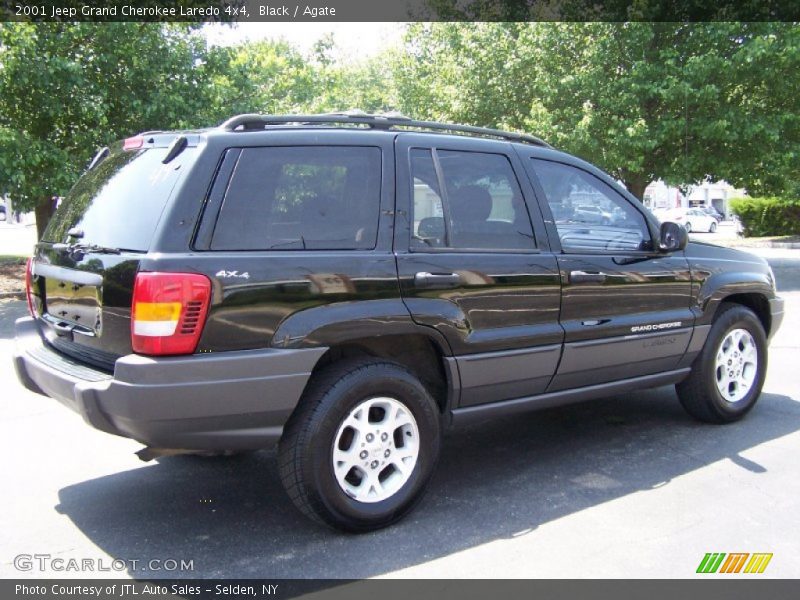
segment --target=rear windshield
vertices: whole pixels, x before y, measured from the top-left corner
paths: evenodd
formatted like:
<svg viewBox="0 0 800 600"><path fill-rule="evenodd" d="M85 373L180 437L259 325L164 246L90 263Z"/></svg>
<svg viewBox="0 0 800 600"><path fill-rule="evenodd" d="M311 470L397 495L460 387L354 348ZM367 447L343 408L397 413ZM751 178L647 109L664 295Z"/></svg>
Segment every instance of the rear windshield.
<svg viewBox="0 0 800 600"><path fill-rule="evenodd" d="M196 148L189 147L167 165L161 162L166 155L168 148L157 148L135 151L119 151L109 156L90 171L83 175L63 200L44 233L42 240L52 242L78 242L135 251L147 251L166 203L179 176L194 157ZM73 227L84 232L81 238L68 238L67 233Z"/></svg>

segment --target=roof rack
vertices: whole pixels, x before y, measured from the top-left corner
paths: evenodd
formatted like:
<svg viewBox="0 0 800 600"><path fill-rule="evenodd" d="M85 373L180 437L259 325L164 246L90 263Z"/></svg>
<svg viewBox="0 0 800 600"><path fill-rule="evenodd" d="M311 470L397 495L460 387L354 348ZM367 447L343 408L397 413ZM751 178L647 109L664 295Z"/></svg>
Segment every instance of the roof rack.
<svg viewBox="0 0 800 600"><path fill-rule="evenodd" d="M367 127L371 129L392 130L399 127L404 128L472 134L498 138L510 141L527 143L552 149L550 144L539 138L531 135L488 128L428 121L414 120L398 113L376 114L368 114L361 111L350 111L311 115L272 115L244 114L232 117L220 125L221 129L228 131L253 131L262 130L271 125L287 125L291 124L308 125L341 124Z"/></svg>

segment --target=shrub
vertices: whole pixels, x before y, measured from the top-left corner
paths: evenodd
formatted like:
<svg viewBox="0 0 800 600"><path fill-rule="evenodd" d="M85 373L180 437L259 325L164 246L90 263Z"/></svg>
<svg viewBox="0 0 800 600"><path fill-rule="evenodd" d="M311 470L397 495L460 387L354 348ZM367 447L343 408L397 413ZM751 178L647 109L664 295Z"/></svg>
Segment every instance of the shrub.
<svg viewBox="0 0 800 600"><path fill-rule="evenodd" d="M794 199L771 197L762 197L760 198L740 198L730 200L730 206L733 212L739 217L746 237L761 236L796 235L800 234L800 199Z"/></svg>

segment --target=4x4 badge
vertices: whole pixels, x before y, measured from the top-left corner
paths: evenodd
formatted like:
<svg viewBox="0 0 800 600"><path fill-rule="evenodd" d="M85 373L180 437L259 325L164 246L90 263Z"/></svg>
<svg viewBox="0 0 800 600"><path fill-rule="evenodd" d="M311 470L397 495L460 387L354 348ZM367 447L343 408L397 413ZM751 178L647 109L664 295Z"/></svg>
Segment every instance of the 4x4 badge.
<svg viewBox="0 0 800 600"><path fill-rule="evenodd" d="M250 279L249 272L239 273L238 271L234 271L220 270L215 275L216 277L223 278L239 278Z"/></svg>

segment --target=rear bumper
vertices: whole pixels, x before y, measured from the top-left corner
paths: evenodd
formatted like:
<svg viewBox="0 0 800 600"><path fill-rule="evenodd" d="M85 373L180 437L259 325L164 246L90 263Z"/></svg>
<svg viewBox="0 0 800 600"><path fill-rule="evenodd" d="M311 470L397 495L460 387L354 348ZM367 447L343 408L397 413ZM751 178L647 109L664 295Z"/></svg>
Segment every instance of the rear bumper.
<svg viewBox="0 0 800 600"><path fill-rule="evenodd" d="M298 402L314 366L327 348L287 350L273 349L251 350L179 357L153 358L133 354L117 359L113 375L83 365L53 350L44 343L36 323L31 317L16 320L16 345L14 361L18 377L27 389L56 399L81 415L88 424L102 431L134 439L148 446L160 448L222 450L256 449L269 446L279 439L284 425Z"/></svg>
<svg viewBox="0 0 800 600"><path fill-rule="evenodd" d="M769 299L771 318L771 323L769 337L771 338L780 327L784 317L784 298L776 297L770 300Z"/></svg>

